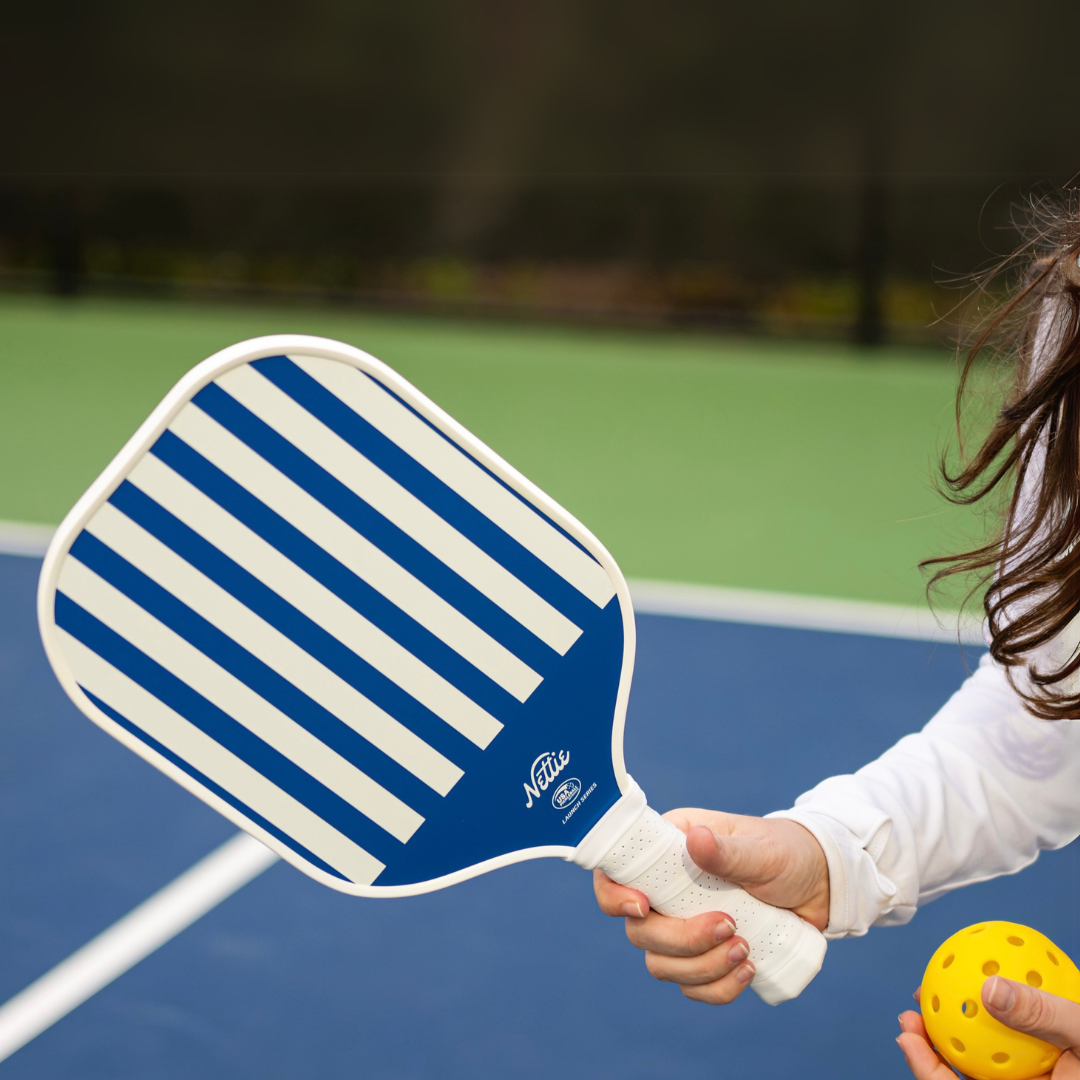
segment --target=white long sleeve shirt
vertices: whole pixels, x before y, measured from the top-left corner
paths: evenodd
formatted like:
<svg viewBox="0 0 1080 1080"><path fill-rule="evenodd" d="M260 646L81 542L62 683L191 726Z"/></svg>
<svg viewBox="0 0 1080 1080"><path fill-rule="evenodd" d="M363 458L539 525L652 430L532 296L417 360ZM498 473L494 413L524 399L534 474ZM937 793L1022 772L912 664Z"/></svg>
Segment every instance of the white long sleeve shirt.
<svg viewBox="0 0 1080 1080"><path fill-rule="evenodd" d="M894 925L910 921L918 906L955 888L1019 870L1034 861L1040 850L1064 846L1080 834L1080 721L1040 721L1029 715L1006 679L1004 670L986 655L975 672L921 731L903 738L879 758L851 775L831 777L797 799L793 809L770 815L793 819L811 831L824 848L830 872L831 900L827 938L864 934L871 925Z"/></svg>
<svg viewBox="0 0 1080 1080"><path fill-rule="evenodd" d="M851 775L831 777L797 799L793 809L769 815L790 818L805 826L821 843L829 865L831 896L828 938L864 934L871 925L894 925L910 921L918 906L956 888L1020 870L1035 860L1041 850L1062 847L1080 835L1080 721L1045 721L1032 718L1007 680L1004 669L987 655L973 674L919 733L907 736L879 758ZM1074 653L1080 640L1080 616L1032 657L1040 671L1056 670ZM1035 343L1036 369L1054 346L1059 331L1055 308L1046 302ZM1036 448L1021 491L1018 512L1021 519L1035 497L1045 446ZM1080 672L1068 680L1075 691Z"/></svg>

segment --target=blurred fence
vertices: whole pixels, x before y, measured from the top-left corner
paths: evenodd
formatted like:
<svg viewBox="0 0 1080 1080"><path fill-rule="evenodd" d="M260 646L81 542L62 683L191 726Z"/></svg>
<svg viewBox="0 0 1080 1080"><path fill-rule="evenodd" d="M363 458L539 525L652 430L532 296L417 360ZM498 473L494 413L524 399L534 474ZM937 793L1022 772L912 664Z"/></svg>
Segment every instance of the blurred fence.
<svg viewBox="0 0 1080 1080"><path fill-rule="evenodd" d="M417 175L389 177L188 177L20 181L0 186L0 285L7 290L242 298L291 298L401 309L612 323L693 325L875 341L939 342L951 340L959 278L1013 244L1008 212L1019 188L1005 185L987 202L987 180L933 181L873 177L806 177Z"/></svg>
<svg viewBox="0 0 1080 1080"><path fill-rule="evenodd" d="M179 6L56 2L14 7L0 42L0 85L9 101L0 179L0 288L81 292L293 297L380 306L578 320L710 325L856 338L936 341L950 332L934 319L956 304L957 291L943 286L1012 247L1008 206L1032 183L1066 183L1077 167L1072 104L1080 4L954 6L918 0L885 8L853 0L727 4L696 0L664 5L606 0L468 0L462 3L311 0L302 5L194 0Z"/></svg>

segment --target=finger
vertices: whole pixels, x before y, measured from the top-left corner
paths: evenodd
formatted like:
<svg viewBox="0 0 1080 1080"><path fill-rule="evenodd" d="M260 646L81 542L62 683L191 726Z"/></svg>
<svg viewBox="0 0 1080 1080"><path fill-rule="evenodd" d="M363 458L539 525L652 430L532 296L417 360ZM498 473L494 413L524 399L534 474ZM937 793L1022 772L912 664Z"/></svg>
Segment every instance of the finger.
<svg viewBox="0 0 1080 1080"><path fill-rule="evenodd" d="M682 986L681 991L688 999L714 1005L729 1004L746 990L755 974L753 964L748 961L742 964L735 970L717 981L704 985Z"/></svg>
<svg viewBox="0 0 1080 1080"><path fill-rule="evenodd" d="M917 987L913 994L915 1001L921 1005L921 986Z"/></svg>
<svg viewBox="0 0 1080 1080"><path fill-rule="evenodd" d="M703 825L709 828L715 833L722 836L729 835L737 830L740 821L755 821L760 819L747 819L720 811L697 808L678 808L669 811L662 815L664 819L669 821L685 834L695 825Z"/></svg>
<svg viewBox="0 0 1080 1080"><path fill-rule="evenodd" d="M773 847L763 837L731 835L720 837L709 828L699 825L691 828L687 834L687 850L694 862L703 869L721 878L743 884L755 884L769 881L776 876L775 854Z"/></svg>
<svg viewBox="0 0 1080 1080"><path fill-rule="evenodd" d="M900 1014L898 1018L902 1033L911 1033L916 1035L929 1041L922 1015L912 1010L908 1010Z"/></svg>
<svg viewBox="0 0 1080 1080"><path fill-rule="evenodd" d="M650 974L658 980L678 983L685 986L704 985L723 978L749 957L749 948L743 939L736 937L698 956L682 957L653 952L646 952L646 965Z"/></svg>
<svg viewBox="0 0 1080 1080"><path fill-rule="evenodd" d="M932 1043L927 1033L922 1014L913 1010L906 1010L897 1017L903 1034L912 1034L924 1040L933 1048ZM934 1049L935 1055L944 1063L944 1058ZM921 992L921 987L916 990L916 996Z"/></svg>
<svg viewBox="0 0 1080 1080"><path fill-rule="evenodd" d="M956 1080L956 1074L933 1049L926 1039L912 1032L904 1032L896 1040L904 1055L907 1065L917 1080Z"/></svg>
<svg viewBox="0 0 1080 1080"><path fill-rule="evenodd" d="M593 875L594 892L599 906L606 916L644 918L650 909L647 898L641 893L614 882L599 870L594 870Z"/></svg>
<svg viewBox="0 0 1080 1080"><path fill-rule="evenodd" d="M984 982L981 994L982 1000L989 1013L1005 1025L1065 1049L1080 1046L1080 1005L1038 989L998 976L993 976Z"/></svg>
<svg viewBox="0 0 1080 1080"><path fill-rule="evenodd" d="M1076 1055L1075 1050L1067 1050L1060 1057L1052 1073L1053 1080L1078 1080L1080 1076L1080 1059ZM1044 1078L1037 1078L1037 1080L1044 1080Z"/></svg>
<svg viewBox="0 0 1080 1080"><path fill-rule="evenodd" d="M687 920L661 915L651 910L644 919L628 919L626 923L627 935L632 944L641 949L670 956L697 956L709 951L732 936L735 931L734 921L723 912L708 912Z"/></svg>

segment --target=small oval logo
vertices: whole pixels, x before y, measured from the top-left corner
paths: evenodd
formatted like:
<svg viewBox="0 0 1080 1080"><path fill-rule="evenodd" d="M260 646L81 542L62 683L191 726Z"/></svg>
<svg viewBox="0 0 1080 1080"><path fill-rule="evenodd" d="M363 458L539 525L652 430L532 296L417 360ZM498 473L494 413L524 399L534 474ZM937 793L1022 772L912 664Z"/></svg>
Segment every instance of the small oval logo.
<svg viewBox="0 0 1080 1080"><path fill-rule="evenodd" d="M566 780L557 788L552 797L552 803L555 808L560 810L565 808L576 800L581 791L581 782L576 778L571 778Z"/></svg>

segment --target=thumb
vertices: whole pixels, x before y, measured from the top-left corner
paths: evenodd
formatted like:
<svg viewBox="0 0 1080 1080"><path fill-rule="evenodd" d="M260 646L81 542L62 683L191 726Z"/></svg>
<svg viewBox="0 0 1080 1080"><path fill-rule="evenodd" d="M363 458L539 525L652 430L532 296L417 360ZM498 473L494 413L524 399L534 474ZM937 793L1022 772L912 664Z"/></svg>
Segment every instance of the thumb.
<svg viewBox="0 0 1080 1080"><path fill-rule="evenodd" d="M688 831L686 840L688 852L695 863L708 873L739 884L759 884L767 882L776 876L777 868L773 866L775 853L763 838L754 836L726 835L720 838L707 826L695 826Z"/></svg>
<svg viewBox="0 0 1080 1080"><path fill-rule="evenodd" d="M984 982L981 993L982 1001L988 1012L1006 1026L1034 1036L1063 1049L1069 1049L1080 1046L1080 1005L1065 999L1000 976L993 976Z"/></svg>

